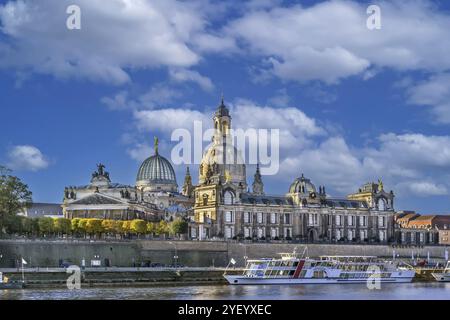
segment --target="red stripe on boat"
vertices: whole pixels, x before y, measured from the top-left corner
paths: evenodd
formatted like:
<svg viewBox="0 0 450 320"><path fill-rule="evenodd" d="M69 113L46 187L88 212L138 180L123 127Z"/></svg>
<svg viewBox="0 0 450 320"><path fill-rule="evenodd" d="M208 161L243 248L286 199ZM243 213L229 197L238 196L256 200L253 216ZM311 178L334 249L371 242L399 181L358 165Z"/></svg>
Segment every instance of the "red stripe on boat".
<svg viewBox="0 0 450 320"><path fill-rule="evenodd" d="M293 278L296 279L298 278L303 267L305 262L305 260L300 260L298 264L294 273Z"/></svg>

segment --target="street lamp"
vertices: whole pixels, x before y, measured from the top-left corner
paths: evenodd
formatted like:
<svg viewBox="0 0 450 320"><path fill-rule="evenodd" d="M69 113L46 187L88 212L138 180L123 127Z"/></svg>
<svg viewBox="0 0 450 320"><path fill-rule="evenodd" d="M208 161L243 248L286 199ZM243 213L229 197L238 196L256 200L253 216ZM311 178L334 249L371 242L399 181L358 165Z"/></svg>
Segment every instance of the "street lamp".
<svg viewBox="0 0 450 320"><path fill-rule="evenodd" d="M244 255L243 257L245 261L245 265L247 265L247 258L248 260L247 252L247 248L245 244L241 243L239 243L239 245L244 247Z"/></svg>
<svg viewBox="0 0 450 320"><path fill-rule="evenodd" d="M169 244L173 245L175 250L173 258L174 260L174 264L176 268L178 264L178 259L177 248L176 244L170 241Z"/></svg>

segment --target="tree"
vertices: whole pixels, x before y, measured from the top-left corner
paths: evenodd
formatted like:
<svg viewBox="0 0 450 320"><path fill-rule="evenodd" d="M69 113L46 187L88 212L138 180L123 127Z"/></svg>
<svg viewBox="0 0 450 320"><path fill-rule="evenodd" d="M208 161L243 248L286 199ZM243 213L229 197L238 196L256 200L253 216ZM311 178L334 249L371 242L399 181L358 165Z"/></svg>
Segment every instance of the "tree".
<svg viewBox="0 0 450 320"><path fill-rule="evenodd" d="M145 233L147 229L147 225L145 221L140 219L134 219L136 220L132 220L130 225L132 232L138 235L138 236Z"/></svg>
<svg viewBox="0 0 450 320"><path fill-rule="evenodd" d="M71 222L69 219L65 218L56 218L58 219L54 219L54 228L55 232L61 234L61 235L66 234L66 235L70 233L71 231Z"/></svg>
<svg viewBox="0 0 450 320"><path fill-rule="evenodd" d="M146 229L147 234L152 234L156 233L156 228L155 224L151 222L147 222L147 231Z"/></svg>
<svg viewBox="0 0 450 320"><path fill-rule="evenodd" d="M172 234L177 235L183 234L187 233L188 229L188 224L185 220L180 218L176 218L170 225L170 229Z"/></svg>
<svg viewBox="0 0 450 320"><path fill-rule="evenodd" d="M30 235L37 234L39 230L38 220L35 218L22 217L22 232L28 235Z"/></svg>
<svg viewBox="0 0 450 320"><path fill-rule="evenodd" d="M102 226L102 219L87 219L86 228L86 230L89 234L94 235L101 235L104 231L103 227Z"/></svg>
<svg viewBox="0 0 450 320"><path fill-rule="evenodd" d="M169 234L170 232L168 223L164 220L161 220L158 225L157 228L157 233L158 235Z"/></svg>
<svg viewBox="0 0 450 320"><path fill-rule="evenodd" d="M123 235L124 231L123 226L123 221L121 221L117 220L119 221L114 221L114 232L117 234Z"/></svg>
<svg viewBox="0 0 450 320"><path fill-rule="evenodd" d="M80 234L82 231L80 227L80 223L81 219L79 218L75 218L71 220L71 230L73 234Z"/></svg>
<svg viewBox="0 0 450 320"><path fill-rule="evenodd" d="M86 238L87 231L88 233L87 229L87 225L88 219L83 218L81 219L80 219L78 223L78 227L80 231L80 233L83 233Z"/></svg>
<svg viewBox="0 0 450 320"><path fill-rule="evenodd" d="M103 231L110 234L115 233L116 230L115 226L115 222L116 221L107 219L102 221L102 228L105 230Z"/></svg>
<svg viewBox="0 0 450 320"><path fill-rule="evenodd" d="M39 230L41 234L46 235L52 234L54 231L54 225L53 218L47 217L42 217L38 219Z"/></svg>
<svg viewBox="0 0 450 320"><path fill-rule="evenodd" d="M124 234L128 234L132 233L131 225L131 221L127 220L126 221L122 221L122 231Z"/></svg>
<svg viewBox="0 0 450 320"><path fill-rule="evenodd" d="M5 228L5 220L9 217L14 216L18 213L32 204L32 192L29 190L27 185L25 184L17 177L10 175L11 171L4 167L0 165L0 231Z"/></svg>

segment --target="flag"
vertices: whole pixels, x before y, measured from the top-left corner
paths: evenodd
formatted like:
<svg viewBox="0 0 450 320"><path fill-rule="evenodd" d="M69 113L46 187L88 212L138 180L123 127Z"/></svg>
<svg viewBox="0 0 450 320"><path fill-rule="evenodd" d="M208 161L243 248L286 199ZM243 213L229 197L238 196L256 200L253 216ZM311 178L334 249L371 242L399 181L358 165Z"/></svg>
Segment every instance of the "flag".
<svg viewBox="0 0 450 320"><path fill-rule="evenodd" d="M230 263L234 265L236 264L236 262L234 258L231 258Z"/></svg>
<svg viewBox="0 0 450 320"><path fill-rule="evenodd" d="M27 263L22 257L22 265L26 265Z"/></svg>

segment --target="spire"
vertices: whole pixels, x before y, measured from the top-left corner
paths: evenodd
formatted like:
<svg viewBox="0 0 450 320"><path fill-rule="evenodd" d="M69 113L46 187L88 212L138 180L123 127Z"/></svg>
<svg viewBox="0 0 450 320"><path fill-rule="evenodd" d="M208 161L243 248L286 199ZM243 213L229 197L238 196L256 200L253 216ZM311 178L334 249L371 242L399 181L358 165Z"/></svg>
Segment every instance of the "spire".
<svg viewBox="0 0 450 320"><path fill-rule="evenodd" d="M154 149L155 155L158 155L158 150L159 140L155 135L154 140Z"/></svg>
<svg viewBox="0 0 450 320"><path fill-rule="evenodd" d="M221 117L225 116L229 117L229 111L227 107L225 105L224 100L224 96L222 92L221 96L221 100L220 104L217 109L215 114L217 117Z"/></svg>
<svg viewBox="0 0 450 320"><path fill-rule="evenodd" d="M264 185L262 181L259 164L257 164L256 169L255 175L254 176L253 189L253 193L259 195L263 195L264 193Z"/></svg>

